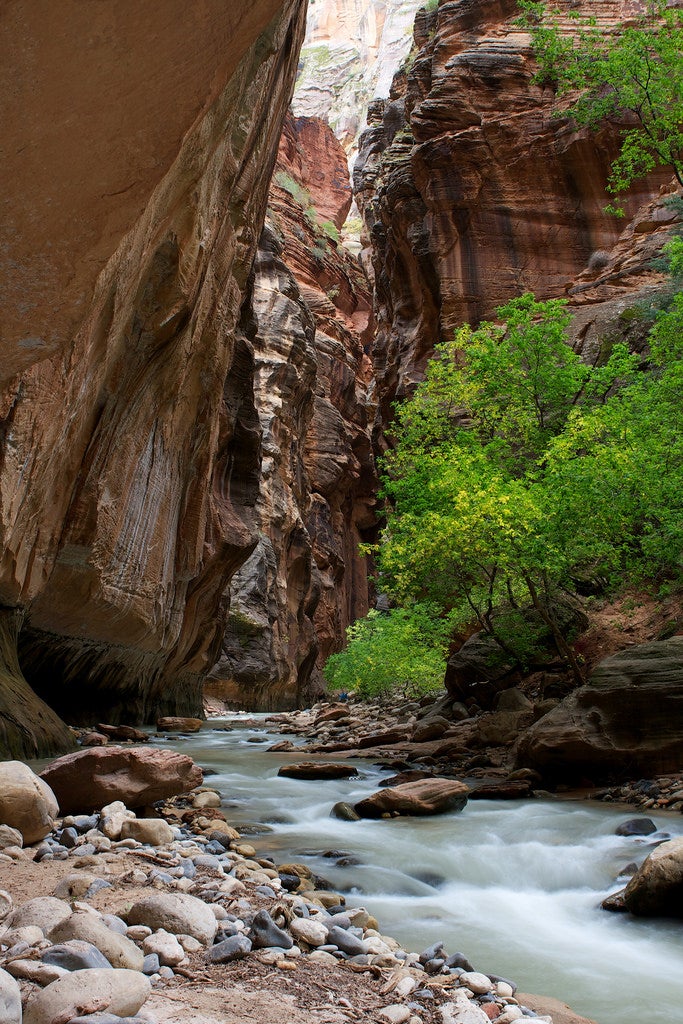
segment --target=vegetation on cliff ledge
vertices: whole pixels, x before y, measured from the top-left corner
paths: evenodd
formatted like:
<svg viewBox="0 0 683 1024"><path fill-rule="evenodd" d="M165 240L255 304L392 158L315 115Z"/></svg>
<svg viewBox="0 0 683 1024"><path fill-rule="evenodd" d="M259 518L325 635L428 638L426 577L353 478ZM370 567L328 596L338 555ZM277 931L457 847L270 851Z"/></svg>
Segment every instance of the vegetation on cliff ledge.
<svg viewBox="0 0 683 1024"><path fill-rule="evenodd" d="M539 64L538 81L554 85L566 102L560 113L572 118L578 125L595 129L607 120L621 129L621 150L612 165L607 190L615 196L625 192L632 183L660 166L671 167L679 183L683 185L683 12L669 6L665 0L649 0L642 15L612 34L600 29L594 17L583 17L573 11L574 30L570 35L561 31L553 7L534 0L520 0L521 22L531 33L533 48ZM611 212L622 213L617 208L610 207Z"/></svg>

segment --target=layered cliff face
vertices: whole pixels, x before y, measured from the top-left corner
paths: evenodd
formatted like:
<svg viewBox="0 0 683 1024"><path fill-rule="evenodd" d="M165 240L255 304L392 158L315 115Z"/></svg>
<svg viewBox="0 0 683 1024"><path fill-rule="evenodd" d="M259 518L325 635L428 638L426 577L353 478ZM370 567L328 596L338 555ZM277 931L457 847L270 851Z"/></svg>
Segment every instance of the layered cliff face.
<svg viewBox="0 0 683 1024"><path fill-rule="evenodd" d="M553 118L554 93L532 83L535 68L528 35L515 24L519 12L516 0L463 0L440 3L435 12L419 11L415 28L415 47L407 66L395 77L389 100L372 104L354 175L356 192L372 245L365 259L374 277L378 329L374 360L383 423L390 419L392 399L402 396L421 375L435 344L452 336L455 326L489 317L500 303L526 290L542 297L558 296L586 266L593 252L612 248L624 223L604 213L608 168L617 151L617 136L609 129L599 135L575 131L567 120ZM634 11L630 0L598 4L566 0L555 5L565 11L565 30L572 31L571 13L590 13L608 27ZM629 216L669 177L663 172L641 182L626 198L625 207Z"/></svg>
<svg viewBox="0 0 683 1024"><path fill-rule="evenodd" d="M220 660L211 674L207 692L252 708L292 706L321 690L320 668L330 651L339 647L347 624L367 612L370 597L367 568L357 551L360 539L373 539L376 526L374 511L377 483L369 433L375 410L368 406L369 360L363 351L371 335L369 286L357 263L337 240L352 199L344 151L326 124L316 119L290 118L286 125L270 197L268 222L254 267L252 342L255 363L254 394L263 440L262 478L256 514L259 537L256 549L231 581L229 618Z"/></svg>
<svg viewBox="0 0 683 1024"><path fill-rule="evenodd" d="M12 88L0 90L23 114L7 118L4 141L10 157L4 193L9 231L0 249L5 266L2 426L0 457L0 528L2 532L0 652L0 746L16 754L41 754L67 742L60 721L31 693L22 676L69 720L146 716L155 711L196 712L201 706L200 682L221 648L227 581L257 544L255 509L259 494L260 432L255 406L246 294L285 111L289 102L304 28L305 2L293 0L190 6L172 0L139 10L104 2L94 12L73 1L53 12L18 1L2 20Z"/></svg>
<svg viewBox="0 0 683 1024"><path fill-rule="evenodd" d="M293 102L295 115L319 118L329 123L347 152L354 154L368 102L375 97L387 95L395 71L410 50L415 13L422 6L423 0L310 0L307 32L301 55L301 66Z"/></svg>

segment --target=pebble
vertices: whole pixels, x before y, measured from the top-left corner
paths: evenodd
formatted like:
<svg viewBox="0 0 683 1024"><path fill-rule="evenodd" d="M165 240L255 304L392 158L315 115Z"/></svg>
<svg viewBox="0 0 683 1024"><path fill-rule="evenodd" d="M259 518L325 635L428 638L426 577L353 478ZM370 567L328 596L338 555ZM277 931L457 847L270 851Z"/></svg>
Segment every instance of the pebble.
<svg viewBox="0 0 683 1024"><path fill-rule="evenodd" d="M383 1008L378 1011L378 1015L391 1024L407 1024L412 1015L411 1011L408 1007L398 1004L393 1004Z"/></svg>
<svg viewBox="0 0 683 1024"><path fill-rule="evenodd" d="M459 976L459 983L464 985L471 991L476 994L481 994L488 993L492 988L492 983L490 977L478 972L465 972Z"/></svg>

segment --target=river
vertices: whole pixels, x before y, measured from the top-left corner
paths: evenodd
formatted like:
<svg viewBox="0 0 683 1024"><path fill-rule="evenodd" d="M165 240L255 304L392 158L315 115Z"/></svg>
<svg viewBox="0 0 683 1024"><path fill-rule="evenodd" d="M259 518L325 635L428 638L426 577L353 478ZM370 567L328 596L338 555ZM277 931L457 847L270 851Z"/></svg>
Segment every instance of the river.
<svg viewBox="0 0 683 1024"><path fill-rule="evenodd" d="M314 782L277 777L278 766L297 760L296 755L265 753L266 746L284 737L266 732L264 717L250 716L259 726L242 727L239 715L225 720L233 731L202 730L201 734L166 741L215 772L206 782L220 791L228 820L249 833L247 841L278 863L295 860L308 864L351 904L364 906L378 918L382 932L394 936L406 949L418 951L441 939L449 953L463 951L477 970L511 978L524 991L556 996L600 1024L666 1024L683 1019L683 923L643 921L600 910L600 900L626 883L614 879L627 863L643 861L655 839L683 834L683 817L652 816L661 831L648 839L615 836L615 827L638 812L602 804L554 800L470 802L462 812L435 817L349 822L330 817L330 809L339 799L352 803L373 792L386 772L363 760L356 761L360 778ZM354 863L340 866L324 852L344 852ZM249 826L263 823L270 831L258 833Z"/></svg>

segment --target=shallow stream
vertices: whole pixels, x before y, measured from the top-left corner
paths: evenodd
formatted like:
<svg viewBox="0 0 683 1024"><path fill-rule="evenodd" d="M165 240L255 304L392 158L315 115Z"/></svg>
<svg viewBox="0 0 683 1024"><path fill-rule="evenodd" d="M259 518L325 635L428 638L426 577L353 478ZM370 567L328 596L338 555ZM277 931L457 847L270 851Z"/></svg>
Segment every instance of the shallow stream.
<svg viewBox="0 0 683 1024"><path fill-rule="evenodd" d="M471 801L462 812L437 817L348 822L329 817L335 801L354 802L374 791L388 773L363 760L356 761L360 778L311 782L277 777L278 766L298 760L296 755L265 753L266 746L282 738L255 726L243 727L237 715L225 721L236 728L226 732L205 729L198 735L166 741L217 773L206 780L223 794L226 817L233 824L267 823L271 831L247 836L262 856L272 856L276 862L303 861L346 896L347 904L364 905L378 918L382 932L396 937L406 949L418 951L441 939L449 953L463 951L477 969L515 980L522 991L556 996L600 1024L666 1024L683 1019L683 923L646 922L600 910L601 899L625 885L615 877L628 863L642 861L661 834L683 835L683 817L652 816L661 831L648 839L615 836L615 827L638 812L585 802L537 800L523 802ZM354 863L339 867L326 851L345 853Z"/></svg>

